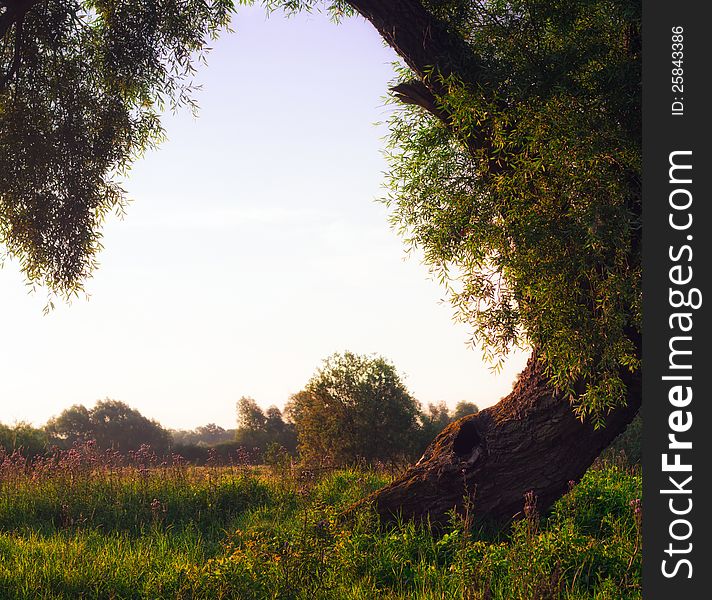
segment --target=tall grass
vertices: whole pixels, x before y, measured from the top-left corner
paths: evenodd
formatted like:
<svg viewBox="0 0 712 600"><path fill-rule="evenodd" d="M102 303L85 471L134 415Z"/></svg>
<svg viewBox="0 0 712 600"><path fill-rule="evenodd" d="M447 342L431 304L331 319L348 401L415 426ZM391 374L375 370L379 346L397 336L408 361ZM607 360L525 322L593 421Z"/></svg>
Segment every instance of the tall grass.
<svg viewBox="0 0 712 600"><path fill-rule="evenodd" d="M640 598L640 474L611 464L591 471L544 517L537 514L535 498L530 498L526 518L497 536L469 529L470 518L454 515L446 531L434 534L426 527L408 523L385 525L366 508L347 521L339 516L345 507L387 482L387 475L364 470L346 470L323 475L276 473L243 466L195 468L179 463L161 464L147 456L133 458L131 464L87 446L27 463L17 455L0 457L0 599L70 599L81 598L134 599L372 599L583 599L618 600Z"/></svg>
<svg viewBox="0 0 712 600"><path fill-rule="evenodd" d="M29 530L46 533L69 527L93 528L106 532L125 531L135 535L152 526L171 527L196 526L200 529L221 527L248 508L276 500L275 495L285 490L271 485L254 476L252 468L244 466L222 467L196 467L187 465L177 457L172 463L161 462L147 447L127 457L111 452L99 452L91 442L67 451L59 451L27 461L19 452L0 457L0 530Z"/></svg>

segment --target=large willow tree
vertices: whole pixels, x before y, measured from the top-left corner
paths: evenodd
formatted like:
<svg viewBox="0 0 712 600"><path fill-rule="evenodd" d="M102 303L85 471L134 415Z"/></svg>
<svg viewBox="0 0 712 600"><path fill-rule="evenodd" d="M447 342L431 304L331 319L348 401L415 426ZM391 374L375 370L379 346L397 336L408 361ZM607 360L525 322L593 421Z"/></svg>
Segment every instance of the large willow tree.
<svg viewBox="0 0 712 600"><path fill-rule="evenodd" d="M393 223L410 244L423 250L427 263L447 287L458 316L472 326L473 337L496 361L517 344L535 349L511 394L493 407L452 424L433 443L417 465L372 498L381 511L438 517L462 502L465 486L480 515L506 519L521 511L524 493L533 490L544 508L560 495L630 421L640 406L640 211L640 5L630 0L439 0L336 0L322 6L339 19L360 12L405 62L391 93L401 106L391 122L389 197ZM0 242L19 262L28 279L60 295L76 293L94 266L103 218L125 202L116 177L149 146L161 141L160 113L167 104L190 104L190 76L207 40L228 23L233 2L216 0L0 0ZM266 9L307 10L320 7L315 0L267 0Z"/></svg>

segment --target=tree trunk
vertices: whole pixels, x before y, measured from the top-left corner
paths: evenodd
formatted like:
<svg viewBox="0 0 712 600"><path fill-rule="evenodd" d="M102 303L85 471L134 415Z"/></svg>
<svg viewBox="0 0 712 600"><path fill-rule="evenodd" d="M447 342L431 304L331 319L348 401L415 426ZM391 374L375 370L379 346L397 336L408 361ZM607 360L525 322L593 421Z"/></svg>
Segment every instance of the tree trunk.
<svg viewBox="0 0 712 600"><path fill-rule="evenodd" d="M544 376L539 362L533 356L509 395L494 406L450 424L430 445L419 462L391 484L371 495L363 502L373 502L378 512L387 519L398 515L410 519L422 519L429 515L431 522L443 522L451 509L462 509L466 497L472 497L475 517L500 521L513 519L523 511L525 493L533 491L537 498L537 509L544 511L569 488L569 481L578 481L596 458L631 421L640 407L641 391L639 375L627 377L629 396L628 405L610 414L605 427L597 430L591 425L576 418L567 399L554 392Z"/></svg>
<svg viewBox="0 0 712 600"><path fill-rule="evenodd" d="M628 390L628 405L610 414L604 427L595 431L591 424L577 419L567 399L552 388L543 373L540 362L533 356L510 394L495 406L452 423L434 440L418 463L395 481L364 501L373 501L378 511L385 516L401 514L405 518L422 518L427 516L440 522L451 508L461 508L465 497L473 497L475 515L506 521L522 511L525 492L534 491L539 510L545 510L567 490L570 481L578 481L599 454L633 419L641 403L640 373L622 375ZM350 5L373 24L387 43L404 59L415 75L415 81L397 86L393 91L403 101L419 105L443 121L457 134L457 129L435 99L444 92L438 79L428 76L432 67L442 76L454 75L475 89L483 76L478 59L466 44L418 0L347 0ZM479 147L491 157L488 166L493 173L504 169L490 149L488 131L472 131L464 142L473 155Z"/></svg>

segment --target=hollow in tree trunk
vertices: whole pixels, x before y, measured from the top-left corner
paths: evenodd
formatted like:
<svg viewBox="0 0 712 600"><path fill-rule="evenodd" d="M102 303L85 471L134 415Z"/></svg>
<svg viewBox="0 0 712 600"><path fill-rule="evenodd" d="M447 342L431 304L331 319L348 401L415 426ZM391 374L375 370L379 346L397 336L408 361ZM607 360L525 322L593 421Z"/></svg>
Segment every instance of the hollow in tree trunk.
<svg viewBox="0 0 712 600"><path fill-rule="evenodd" d="M368 497L364 502L373 502L378 512L387 518L399 515L405 518L418 519L430 518L431 522L446 521L448 510L463 508L464 499L469 496L474 499L474 516L500 521L516 518L523 510L525 493L533 491L536 496L538 509L545 510L568 489L570 481L578 481L597 457L632 420L640 407L641 393L639 376L628 376L628 405L610 414L605 427L597 429L576 417L567 399L554 391L542 373L541 364L532 356L510 394L496 405L452 423L432 442L418 463L389 485Z"/></svg>

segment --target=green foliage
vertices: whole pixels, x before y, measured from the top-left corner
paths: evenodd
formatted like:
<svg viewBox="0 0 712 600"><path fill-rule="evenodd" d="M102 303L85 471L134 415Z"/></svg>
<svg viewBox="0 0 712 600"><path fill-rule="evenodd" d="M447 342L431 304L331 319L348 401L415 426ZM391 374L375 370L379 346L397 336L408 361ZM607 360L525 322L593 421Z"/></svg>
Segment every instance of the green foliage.
<svg viewBox="0 0 712 600"><path fill-rule="evenodd" d="M600 539L609 537L622 520L627 528L634 530L636 524L630 501L641 498L642 488L642 479L639 469L622 468L611 464L604 464L603 466L589 470L580 484L573 487L569 493L555 505L549 520L557 525L570 524L578 531Z"/></svg>
<svg viewBox="0 0 712 600"><path fill-rule="evenodd" d="M640 326L640 58L637 38L640 22L640 3L612 0L561 2L515 0L488 4L447 2L440 15L465 36L477 74L468 81L431 74L444 91L438 103L450 116L450 127L412 106L403 107L391 120L389 198L393 223L411 246L421 248L432 272L446 285L458 318L472 327L474 343L482 344L493 359L501 359L515 345L534 345L554 384L569 393L580 417L590 416L597 426L610 409L626 401L621 369L638 370L640 359L636 345Z"/></svg>
<svg viewBox="0 0 712 600"><path fill-rule="evenodd" d="M343 18L351 16L356 13L346 0L330 0L326 1L320 0L261 0L261 3L269 13L279 10L283 11L288 16L301 12L311 12L315 10L321 10L322 5L334 22L340 22ZM249 5L256 4L255 0L244 0L240 3Z"/></svg>
<svg viewBox="0 0 712 600"><path fill-rule="evenodd" d="M296 452L297 442L297 436L294 424L284 420L282 413L276 406L269 407L265 413L253 398L241 397L237 404L237 415L238 427L235 438L236 442L249 450L254 450L263 455L271 445L275 445L290 453Z"/></svg>
<svg viewBox="0 0 712 600"><path fill-rule="evenodd" d="M137 450L143 445L150 445L157 453L166 452L171 442L170 434L157 422L144 417L140 412L119 401L106 399L96 403L92 409L88 409L82 405L75 405L64 411L58 416L49 420L45 428L53 442L67 447L93 439L101 449L112 448L123 453Z"/></svg>
<svg viewBox="0 0 712 600"><path fill-rule="evenodd" d="M49 444L49 439L47 433L42 429L35 428L27 423L21 422L11 427L0 423L0 449L7 454L18 452L27 457L31 457L36 456L45 452Z"/></svg>
<svg viewBox="0 0 712 600"><path fill-rule="evenodd" d="M418 446L418 453L422 454L428 446L435 438L453 419L447 406L443 401L437 404L429 403L425 410L419 414L420 428L418 434L419 441Z"/></svg>
<svg viewBox="0 0 712 600"><path fill-rule="evenodd" d="M0 86L0 242L10 256L16 257L30 282L45 285L52 293L75 294L96 265L95 257L101 246L100 226L111 210L122 212L127 201L117 177L128 169L130 162L164 137L158 114L167 105L191 105L191 78L196 60L202 60L206 39L228 25L231 0L49 0L21 3L29 6L27 12L3 31L0 73L10 75Z"/></svg>
<svg viewBox="0 0 712 600"><path fill-rule="evenodd" d="M555 505L553 515L543 522L535 512L527 518L514 524L510 539L506 543L495 544L478 541L470 544L465 552L464 569L473 575L481 591L493 599L526 598L593 598L604 600L641 598L641 540L640 517L636 510L642 491L641 476L610 468L590 471L578 485Z"/></svg>
<svg viewBox="0 0 712 600"><path fill-rule="evenodd" d="M203 447L209 447L217 444L234 440L235 436L235 429L226 429L213 423L208 424L191 430L175 430L171 429L170 432L174 445L195 445Z"/></svg>
<svg viewBox="0 0 712 600"><path fill-rule="evenodd" d="M113 485L118 500L112 501L106 486L113 477L96 471L85 478L51 478L51 483L16 471L11 482L1 484L0 595L5 599L64 599L84 597L110 597L120 599L306 599L381 598L402 599L461 598L503 600L527 600L545 597L554 600L638 600L641 596L640 516L636 509L641 490L640 475L610 467L592 471L555 506L550 517L542 520L534 511L496 539L487 539L466 528L464 519L454 516L451 526L439 535L413 523L384 525L366 508L347 520L338 518L341 510L387 482L382 474L353 470L335 472L315 481L259 476L249 471L220 468L195 469L182 467L118 473ZM51 487L63 498L56 506L60 514L84 515L83 520L53 519L51 511L39 515L32 503ZM5 495L10 486L20 489Z"/></svg>
<svg viewBox="0 0 712 600"><path fill-rule="evenodd" d="M196 63L205 61L208 40L229 26L234 0L29 0L4 11L1 27L2 47L0 54L0 242L8 256L16 258L30 283L44 285L51 293L68 297L82 290L83 284L97 265L96 256L101 249L101 226L112 210L122 215L128 202L119 177L127 172L134 160L164 139L159 114L167 107L187 106L195 110L192 80ZM313 0L262 1L267 10L283 9L287 14L316 7ZM343 0L337 0L324 4L327 11L335 21L354 13Z"/></svg>
<svg viewBox="0 0 712 600"><path fill-rule="evenodd" d="M466 401L459 401L456 405L451 417L453 421L457 420L465 416L478 413L480 408L474 403Z"/></svg>
<svg viewBox="0 0 712 600"><path fill-rule="evenodd" d="M602 460L615 461L622 458L624 463L631 465L640 465L642 461L642 446L643 424L642 411L640 411L628 426L611 444L602 455Z"/></svg>
<svg viewBox="0 0 712 600"><path fill-rule="evenodd" d="M309 461L332 460L339 464L363 460L370 462L394 459L408 455L412 452L417 427L418 403L409 395L394 366L382 357L358 355L346 352L328 357L303 390L292 396L287 408L290 419L295 423L299 439L299 450L302 457Z"/></svg>
<svg viewBox="0 0 712 600"><path fill-rule="evenodd" d="M429 403L425 409L420 411L418 418L419 420L419 428L416 435L415 455L421 456L426 448L445 427L454 421L459 419L465 416L479 412L477 405L471 402L463 401L458 402L454 411L450 411L445 403L441 401L437 404Z"/></svg>
<svg viewBox="0 0 712 600"><path fill-rule="evenodd" d="M264 430L266 423L266 416L254 399L242 396L238 401L237 406L237 422L239 430L256 431Z"/></svg>

